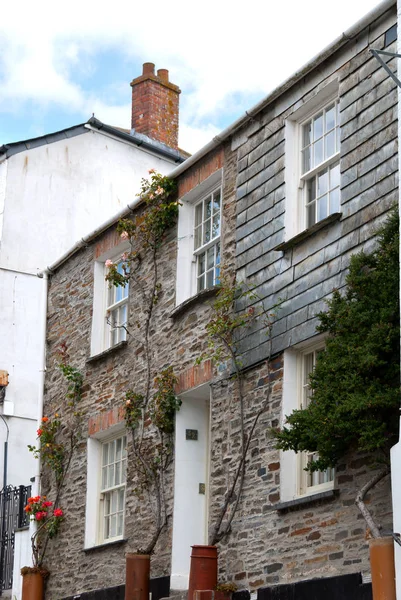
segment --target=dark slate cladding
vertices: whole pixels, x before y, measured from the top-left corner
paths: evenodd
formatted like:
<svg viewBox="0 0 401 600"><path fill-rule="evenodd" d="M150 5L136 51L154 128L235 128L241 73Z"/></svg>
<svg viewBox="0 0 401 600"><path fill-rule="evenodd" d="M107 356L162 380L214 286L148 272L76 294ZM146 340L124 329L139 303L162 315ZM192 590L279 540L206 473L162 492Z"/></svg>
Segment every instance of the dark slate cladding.
<svg viewBox="0 0 401 600"><path fill-rule="evenodd" d="M352 574L328 578L316 579L259 589L257 593L257 600L323 600L361 600L372 600L372 587L370 583L362 584L361 573Z"/></svg>
<svg viewBox="0 0 401 600"><path fill-rule="evenodd" d="M92 591L67 597L62 600L124 600L125 596L125 585L119 585L121 586L116 586ZM170 577L167 576L150 579L150 592L153 600L159 600L168 597L170 592ZM237 600L248 600L245 598L241 598Z"/></svg>
<svg viewBox="0 0 401 600"><path fill-rule="evenodd" d="M243 343L243 365L251 366L265 359L270 352L277 353L315 336L319 312L326 309L326 301L334 289L343 287L351 255L363 249L373 249L375 232L391 206L397 202L398 191L397 132L397 86L369 51L370 47L381 49L385 44L385 34L389 29L389 19L376 24L369 37L359 40L358 51L351 58L341 54L332 56L325 64L325 81L309 76L280 98L241 133L242 144L238 145L237 208L237 263L239 279L252 285L267 310L279 302L271 349L262 324L250 329ZM286 244L284 251L275 249L285 240L284 220L287 203L285 159L285 122L303 102L308 102L322 87L335 80L339 83L341 150L340 160L341 176L341 216L321 229L299 237L295 244ZM390 58L387 64L396 71L396 59ZM386 50L396 52L395 40Z"/></svg>

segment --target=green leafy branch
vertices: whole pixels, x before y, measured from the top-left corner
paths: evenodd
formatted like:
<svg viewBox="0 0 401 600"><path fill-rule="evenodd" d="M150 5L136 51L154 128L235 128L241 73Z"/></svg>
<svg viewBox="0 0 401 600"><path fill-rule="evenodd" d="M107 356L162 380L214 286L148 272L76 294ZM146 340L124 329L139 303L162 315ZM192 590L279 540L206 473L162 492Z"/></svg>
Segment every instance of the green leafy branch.
<svg viewBox="0 0 401 600"><path fill-rule="evenodd" d="M378 233L378 245L372 253L361 252L352 256L344 292L334 290L332 297L328 302L328 310L319 314L318 331L327 334L325 350L319 353L315 368L310 377L310 386L313 393L309 406L302 410L297 410L287 416L284 427L274 433L278 449L318 453L318 458L310 462L306 469L311 471L322 470L335 466L350 451L368 452L374 459L374 463L383 465L378 478L376 474L358 496L357 503L374 536L379 537L379 531L363 503L363 497L373 486L389 472L389 449L398 440L399 430L400 368L399 285L399 235L398 212L393 210L384 226Z"/></svg>

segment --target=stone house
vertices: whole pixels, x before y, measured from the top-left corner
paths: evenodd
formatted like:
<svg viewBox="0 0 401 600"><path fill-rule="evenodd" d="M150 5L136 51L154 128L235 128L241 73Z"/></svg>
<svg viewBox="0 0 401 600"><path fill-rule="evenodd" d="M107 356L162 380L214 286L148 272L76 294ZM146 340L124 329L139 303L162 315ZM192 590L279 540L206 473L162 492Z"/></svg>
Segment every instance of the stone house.
<svg viewBox="0 0 401 600"><path fill-rule="evenodd" d="M303 468L309 457L276 451L268 429L281 423L285 414L307 402L307 379L325 339L316 335L317 316L333 289L343 287L351 254L375 245L375 230L398 198L397 87L370 53L370 48L396 51L396 2L386 0L219 136L169 174L177 182L180 207L177 227L171 229L157 258L161 289L150 329L152 376L170 364L178 375L177 392L182 400L175 427L175 458L165 483L169 518L152 557L152 577L170 576L171 589L187 589L190 545L207 543L238 464L242 422L247 427L267 399L269 404L257 422L249 451L242 495L228 535L219 542L219 576L222 581L234 581L240 588L252 591L272 585L361 573L366 580L370 573L365 525L354 504L356 492L372 473L365 456L349 456L335 469L309 477ZM145 380L144 339L135 333L109 338L105 313L105 261L118 259L125 247L113 224L86 237L86 244L52 265L48 301L48 368L46 378L45 415L65 411L62 377L57 369L57 348L65 341L70 363L84 373L83 439L73 458L63 498L68 524L53 543L47 560L51 573L46 595L49 599L76 597L93 590L113 588L116 598L124 581L124 554L136 551L152 529L152 518L145 498L134 491L136 478L123 416L124 392ZM244 419L240 419L237 382L230 373L207 360L193 366L208 344L205 329L222 265L236 273L237 280L254 286L258 299L269 310L281 301L269 341L262 321L254 323L243 343ZM115 513L120 523L112 535L99 524L111 518L101 502L111 492L102 489L100 474L108 465L110 447L126 449L127 480L117 485L122 501ZM386 480L370 500L370 508L387 531L392 529L391 491ZM147 315L139 291L131 286L120 302L126 307L129 329L133 322L140 332ZM144 253L141 268L150 273L150 257ZM139 202L133 209L134 216L145 210ZM119 468L124 468L123 451L119 449ZM394 58L387 63L395 69Z"/></svg>

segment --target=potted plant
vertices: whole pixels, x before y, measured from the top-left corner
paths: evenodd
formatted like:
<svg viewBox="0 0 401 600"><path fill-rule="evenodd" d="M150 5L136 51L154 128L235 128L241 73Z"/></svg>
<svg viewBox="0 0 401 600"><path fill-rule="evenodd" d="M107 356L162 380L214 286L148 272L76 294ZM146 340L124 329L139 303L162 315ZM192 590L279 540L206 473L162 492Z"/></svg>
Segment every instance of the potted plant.
<svg viewBox="0 0 401 600"><path fill-rule="evenodd" d="M216 587L215 591L214 600L231 600L233 593L237 591L238 587L234 582L227 582L223 583L219 583Z"/></svg>
<svg viewBox="0 0 401 600"><path fill-rule="evenodd" d="M22 595L22 600L43 600L44 581L49 574L48 570L42 566L49 540L55 537L59 530L61 524L64 519L64 514L62 508L55 508L53 502L48 500L46 496L36 496L28 498L28 503L24 509L30 516L31 520L37 524L36 530L31 537L32 555L32 567L25 566L21 570L21 574L23 578Z"/></svg>
<svg viewBox="0 0 401 600"><path fill-rule="evenodd" d="M31 537L32 557L32 566L26 566L21 569L21 574L23 578L22 595L22 600L43 600L44 580L51 574L44 566L44 560L49 541L57 535L64 520L64 512L58 505L64 483L65 478L70 466L73 453L81 435L80 428L80 413L77 409L77 404L81 398L83 379L82 374L75 368L69 365L66 344L62 344L59 353L61 360L59 367L68 385L66 396L71 414L64 419L64 428L68 436L68 442L64 443L61 439L62 420L59 414L55 413L53 419L45 416L41 419L41 424L37 431L38 446L27 445L29 450L35 458L40 459L42 467L48 470L49 475L53 477L54 501L50 501L45 494L28 498L28 502L24 509L34 524L34 532Z"/></svg>

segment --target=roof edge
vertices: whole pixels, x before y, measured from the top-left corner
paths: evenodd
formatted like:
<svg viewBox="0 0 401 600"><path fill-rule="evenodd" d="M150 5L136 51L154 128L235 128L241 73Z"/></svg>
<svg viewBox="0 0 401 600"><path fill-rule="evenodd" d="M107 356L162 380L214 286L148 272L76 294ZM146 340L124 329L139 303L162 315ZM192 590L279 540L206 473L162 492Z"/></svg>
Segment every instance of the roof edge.
<svg viewBox="0 0 401 600"><path fill-rule="evenodd" d="M183 173L199 160L212 150L225 141L281 95L302 79L343 46L352 40L362 31L397 4L396 0L385 0L365 15L347 30L306 63L264 98L256 104L230 125L216 136L207 144L196 152L183 163L174 169L168 176L174 178Z"/></svg>

